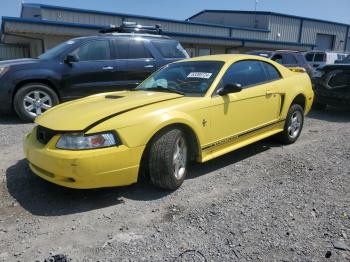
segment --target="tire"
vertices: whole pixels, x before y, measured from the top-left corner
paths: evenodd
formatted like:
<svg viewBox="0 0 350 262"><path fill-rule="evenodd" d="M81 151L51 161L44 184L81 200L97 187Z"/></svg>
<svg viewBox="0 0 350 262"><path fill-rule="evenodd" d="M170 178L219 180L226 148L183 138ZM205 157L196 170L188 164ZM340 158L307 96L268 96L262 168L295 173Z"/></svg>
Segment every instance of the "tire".
<svg viewBox="0 0 350 262"><path fill-rule="evenodd" d="M327 106L326 104L322 104L315 102L312 106L313 109L318 110L325 110Z"/></svg>
<svg viewBox="0 0 350 262"><path fill-rule="evenodd" d="M43 113L50 108L60 103L57 94L48 86L44 84L40 83L31 83L25 85L19 89L16 93L14 97L13 103L16 114L23 120L27 122L32 122L39 115Z"/></svg>
<svg viewBox="0 0 350 262"><path fill-rule="evenodd" d="M304 112L303 108L299 105L297 104L293 104L289 109L286 120L284 128L284 130L277 136L278 140L284 144L291 144L295 142L299 137L301 133L303 127L304 119Z"/></svg>
<svg viewBox="0 0 350 262"><path fill-rule="evenodd" d="M183 131L179 129L172 129L164 132L157 136L152 142L149 153L149 173L151 181L154 185L160 188L170 190L175 190L181 186L186 176L188 160L188 145Z"/></svg>
<svg viewBox="0 0 350 262"><path fill-rule="evenodd" d="M44 262L69 262L72 260L67 257L67 256L59 254L60 255L56 255L50 256L51 257L45 259Z"/></svg>

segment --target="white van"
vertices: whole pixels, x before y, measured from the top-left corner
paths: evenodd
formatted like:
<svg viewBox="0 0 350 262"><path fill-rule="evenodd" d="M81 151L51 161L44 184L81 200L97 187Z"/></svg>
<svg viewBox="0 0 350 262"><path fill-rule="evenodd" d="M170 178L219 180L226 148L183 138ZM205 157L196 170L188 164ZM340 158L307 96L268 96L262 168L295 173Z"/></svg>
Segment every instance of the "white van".
<svg viewBox="0 0 350 262"><path fill-rule="evenodd" d="M305 57L308 62L312 67L316 68L321 65L328 64L334 64L336 60L342 60L349 54L345 53L329 51L317 51L313 50L305 53Z"/></svg>

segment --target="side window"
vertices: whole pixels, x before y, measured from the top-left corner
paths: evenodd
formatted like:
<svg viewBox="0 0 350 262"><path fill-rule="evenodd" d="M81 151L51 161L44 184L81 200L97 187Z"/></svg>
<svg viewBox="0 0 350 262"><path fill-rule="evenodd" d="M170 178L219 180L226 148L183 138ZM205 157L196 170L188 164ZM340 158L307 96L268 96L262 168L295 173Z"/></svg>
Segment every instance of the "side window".
<svg viewBox="0 0 350 262"><path fill-rule="evenodd" d="M129 40L127 39L116 39L112 41L113 45L113 46L115 54L115 59L127 59L129 56Z"/></svg>
<svg viewBox="0 0 350 262"><path fill-rule="evenodd" d="M266 72L267 76L267 81L272 81L277 80L281 78L281 76L279 72L274 66L270 64L265 62L261 62Z"/></svg>
<svg viewBox="0 0 350 262"><path fill-rule="evenodd" d="M308 62L312 62L314 57L314 53L308 53L308 55L307 53L305 57Z"/></svg>
<svg viewBox="0 0 350 262"><path fill-rule="evenodd" d="M163 57L168 58L187 58L187 54L186 52L180 44L176 41L171 40L167 40L157 41L155 40L151 42L153 43L153 44Z"/></svg>
<svg viewBox="0 0 350 262"><path fill-rule="evenodd" d="M99 40L97 41L90 42L88 43L83 45L74 51L74 52L78 57L80 61L86 61L107 60L111 60L109 40Z"/></svg>
<svg viewBox="0 0 350 262"><path fill-rule="evenodd" d="M151 58L152 57L148 50L146 48L143 42L144 41L136 40L132 40L130 41L129 54L129 59L149 58Z"/></svg>
<svg viewBox="0 0 350 262"><path fill-rule="evenodd" d="M282 56L279 54L275 54L277 55L274 55L271 59L276 62L280 64L284 63L283 62Z"/></svg>
<svg viewBox="0 0 350 262"><path fill-rule="evenodd" d="M282 63L285 65L290 65L297 64L297 61L293 55L289 54L283 54L282 57Z"/></svg>
<svg viewBox="0 0 350 262"><path fill-rule="evenodd" d="M242 85L243 88L265 82L268 80L265 73L264 69L262 65L259 61L249 60L241 61L233 64L226 72L222 80L222 85L225 86L226 84L235 83Z"/></svg>
<svg viewBox="0 0 350 262"><path fill-rule="evenodd" d="M314 58L314 62L321 62L325 61L325 54L323 53L316 53Z"/></svg>

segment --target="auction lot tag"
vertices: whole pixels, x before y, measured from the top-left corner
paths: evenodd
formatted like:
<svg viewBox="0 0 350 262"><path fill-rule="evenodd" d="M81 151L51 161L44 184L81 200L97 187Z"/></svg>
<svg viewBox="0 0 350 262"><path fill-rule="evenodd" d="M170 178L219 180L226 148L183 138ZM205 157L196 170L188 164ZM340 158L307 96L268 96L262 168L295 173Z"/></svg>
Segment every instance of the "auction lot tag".
<svg viewBox="0 0 350 262"><path fill-rule="evenodd" d="M198 72L192 72L186 77L189 78L198 78L209 79L212 75L212 73Z"/></svg>

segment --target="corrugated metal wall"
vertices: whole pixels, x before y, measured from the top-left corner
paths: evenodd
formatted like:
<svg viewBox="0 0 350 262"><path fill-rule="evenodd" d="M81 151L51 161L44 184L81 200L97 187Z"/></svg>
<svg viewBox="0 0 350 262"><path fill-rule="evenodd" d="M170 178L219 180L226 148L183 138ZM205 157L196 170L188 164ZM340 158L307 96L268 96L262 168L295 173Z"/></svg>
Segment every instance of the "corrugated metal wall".
<svg viewBox="0 0 350 262"><path fill-rule="evenodd" d="M191 19L193 21L212 23L218 24L222 24L234 26L238 26L254 28L257 24L257 28L262 29L268 29L268 16L259 14L255 15L256 14L245 14L237 12L237 13L232 12L228 13L222 12L223 13L216 12L212 12L208 11L201 14ZM254 21L257 20L257 23Z"/></svg>
<svg viewBox="0 0 350 262"><path fill-rule="evenodd" d="M161 24L163 30L172 32L181 33L197 34L228 37L230 36L230 31L228 28L224 28L209 26L196 25L190 24L171 22L161 21L154 19L143 19L130 17L126 17L124 21L136 22L140 24L152 25L157 24Z"/></svg>
<svg viewBox="0 0 350 262"><path fill-rule="evenodd" d="M270 18L269 24L269 28L271 31L268 36L269 41L270 40L277 41L294 42L298 42L299 32L301 23L301 19L287 17L277 16L271 15Z"/></svg>
<svg viewBox="0 0 350 262"><path fill-rule="evenodd" d="M33 30L38 35L60 35L69 36L71 37L76 36L95 35L98 31L99 30L85 28L81 28L75 27L77 28L58 26L60 27L54 27L50 25L40 24L35 24L35 25L23 22L17 23L19 22L6 22L5 27L5 32L14 32L24 34L33 34ZM53 31L53 28L55 28L55 31ZM32 29L35 28L35 30Z"/></svg>
<svg viewBox="0 0 350 262"><path fill-rule="evenodd" d="M124 21L129 21L136 22L140 24L151 25L157 24L161 24L164 31L178 32L187 33L207 34L215 36L224 36L228 37L230 34L230 30L226 28L215 27L211 26L194 25L178 22L160 21L156 19L138 18L125 16L125 17L118 16L114 16L99 14L94 14L80 13L69 11L59 11L48 9L42 9L42 15L43 19L55 21L69 22L87 24L98 25L102 25L107 26L112 24L115 25L120 25L124 19Z"/></svg>
<svg viewBox="0 0 350 262"><path fill-rule="evenodd" d="M58 21L74 23L88 24L97 25L112 25L110 24L118 25L122 23L122 17L108 15L94 14L79 12L81 13L69 11L55 10L42 8L42 15L41 13L42 19L53 21Z"/></svg>
<svg viewBox="0 0 350 262"><path fill-rule="evenodd" d="M251 31L243 30L231 29L232 33L232 37L235 37L249 39L258 39L267 40L269 37L269 33L267 32Z"/></svg>
<svg viewBox="0 0 350 262"><path fill-rule="evenodd" d="M63 36L44 36L43 41L44 39L44 45L45 51L46 51L54 47L59 44L68 40L72 38L71 37Z"/></svg>
<svg viewBox="0 0 350 262"><path fill-rule="evenodd" d="M214 39L200 38L188 37L176 36L172 36L172 38L176 39L180 42L182 43L195 44L217 45L228 46L241 46L243 42L239 41L227 40Z"/></svg>
<svg viewBox="0 0 350 262"><path fill-rule="evenodd" d="M17 58L29 57L29 52L27 47L23 46L8 45L4 44L0 44L0 60L16 59Z"/></svg>
<svg viewBox="0 0 350 262"><path fill-rule="evenodd" d="M334 24L317 22L315 21L311 21L305 20L303 25L303 29L301 41L303 43L311 44L315 44L316 42L316 37L318 33L333 35L335 36L335 40L333 49L338 51L342 51L344 50L345 35L346 35L347 27L345 26Z"/></svg>

